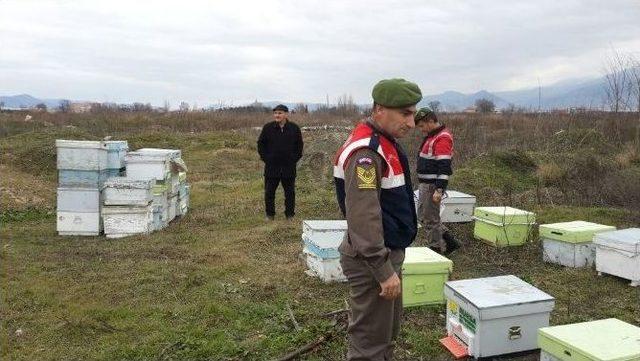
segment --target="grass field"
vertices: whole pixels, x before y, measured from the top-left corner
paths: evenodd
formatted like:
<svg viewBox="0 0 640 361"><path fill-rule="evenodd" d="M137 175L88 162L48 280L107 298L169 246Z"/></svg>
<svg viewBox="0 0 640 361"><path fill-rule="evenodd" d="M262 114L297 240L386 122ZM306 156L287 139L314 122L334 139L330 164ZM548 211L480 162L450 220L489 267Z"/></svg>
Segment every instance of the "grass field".
<svg viewBox="0 0 640 361"><path fill-rule="evenodd" d="M94 139L107 134L78 126L54 125L10 133L0 139L1 249L0 359L7 360L181 360L260 360L277 358L329 332L333 337L301 358L311 360L342 360L346 347L344 331L336 331L326 313L343 307L348 294L345 284L325 284L304 274L300 237L302 219L334 219L339 217L330 174L332 153L346 136L345 131L325 130L305 132L305 155L301 161L297 185L297 220L284 221L281 190L277 191L278 220L264 222L262 167L256 152L257 131L253 128L176 130L155 127L107 130L116 139L127 139L131 147L165 147L182 149L192 190L191 209L187 215L164 230L150 235L111 240L100 237L57 237L55 230L55 196L56 180L54 139L61 138ZM542 136L550 138L542 143L517 132L519 123L494 124L491 134L516 130L517 134L507 138L516 148L485 141L488 137L451 119L460 144L450 188L476 194L480 205L511 205L537 212L538 224L579 219L622 227L640 225L640 210L634 200L640 199L640 162L637 149L625 141L607 138L599 129L591 136L571 138L585 130L560 124L565 132L551 139L560 129L549 128ZM557 324L615 317L640 326L640 289L629 287L627 281L613 277L598 277L592 269L570 269L542 263L541 244L536 239L521 248L495 249L473 240L471 224L452 225L452 230L465 245L451 257L454 263L453 280L513 273L557 298L550 323ZM396 356L400 360L450 360L437 340L444 335L444 307L420 307L407 309ZM289 305L302 329L296 332L287 311ZM612 177L602 181L590 173L604 170ZM502 359L537 360L535 353ZM419 138L415 137L404 142L411 148ZM533 146L517 147L518 139ZM631 184L625 189L606 189Z"/></svg>

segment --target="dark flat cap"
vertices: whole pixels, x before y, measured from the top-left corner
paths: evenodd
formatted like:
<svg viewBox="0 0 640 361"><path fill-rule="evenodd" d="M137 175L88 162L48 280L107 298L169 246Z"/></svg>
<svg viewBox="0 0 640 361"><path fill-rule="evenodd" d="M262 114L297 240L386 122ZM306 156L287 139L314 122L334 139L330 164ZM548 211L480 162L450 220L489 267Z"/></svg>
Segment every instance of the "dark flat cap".
<svg viewBox="0 0 640 361"><path fill-rule="evenodd" d="M410 106L417 104L422 98L421 90L415 83L399 78L394 78L392 79L385 79L378 82L374 87L372 92L372 96L375 103L390 108L398 108Z"/></svg>
<svg viewBox="0 0 640 361"><path fill-rule="evenodd" d="M282 104L280 104L278 105L271 110L274 111L280 111L289 112L289 111L288 107Z"/></svg>

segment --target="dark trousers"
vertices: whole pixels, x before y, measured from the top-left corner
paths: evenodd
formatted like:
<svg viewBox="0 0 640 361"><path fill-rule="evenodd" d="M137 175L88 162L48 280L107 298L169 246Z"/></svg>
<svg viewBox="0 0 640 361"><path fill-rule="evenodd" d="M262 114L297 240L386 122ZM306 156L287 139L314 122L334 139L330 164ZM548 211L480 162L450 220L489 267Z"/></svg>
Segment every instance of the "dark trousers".
<svg viewBox="0 0 640 361"><path fill-rule="evenodd" d="M275 192L279 184L281 183L284 190L285 204L285 217L293 217L295 214L295 177L290 177L284 178L280 177L276 178L269 177L265 177L265 210L267 216L275 216Z"/></svg>

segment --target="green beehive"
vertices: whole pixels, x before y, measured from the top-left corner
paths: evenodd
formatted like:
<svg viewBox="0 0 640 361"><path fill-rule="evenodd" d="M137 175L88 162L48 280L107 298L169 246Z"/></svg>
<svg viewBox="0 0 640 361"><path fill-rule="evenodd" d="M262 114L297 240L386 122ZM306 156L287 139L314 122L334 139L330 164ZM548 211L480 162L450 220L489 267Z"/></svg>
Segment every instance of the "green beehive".
<svg viewBox="0 0 640 361"><path fill-rule="evenodd" d="M535 213L530 212L509 207L477 207L474 212L475 225L474 226L474 237L497 247L515 246L524 244L527 240L535 223Z"/></svg>
<svg viewBox="0 0 640 361"><path fill-rule="evenodd" d="M433 304L445 304L444 291L444 284L448 279L453 266L453 262L447 258L435 252L427 247L411 247L406 248L405 259L402 268L402 273L403 307Z"/></svg>
<svg viewBox="0 0 640 361"><path fill-rule="evenodd" d="M595 233L607 231L612 231L616 230L616 227L582 221L573 221L571 222L567 222L550 224L540 225L539 230L539 235L541 239L549 239L569 243L582 243L591 242Z"/></svg>
<svg viewBox="0 0 640 361"><path fill-rule="evenodd" d="M541 360L580 361L623 361L640 360L640 328L622 321L613 318L588 322L541 328L538 332L538 345L541 349Z"/></svg>

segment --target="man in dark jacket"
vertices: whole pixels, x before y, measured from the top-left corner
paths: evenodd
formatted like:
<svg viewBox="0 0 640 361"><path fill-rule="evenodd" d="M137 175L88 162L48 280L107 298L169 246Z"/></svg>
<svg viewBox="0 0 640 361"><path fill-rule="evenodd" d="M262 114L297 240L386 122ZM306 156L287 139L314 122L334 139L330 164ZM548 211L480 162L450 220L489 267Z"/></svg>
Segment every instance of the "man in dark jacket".
<svg viewBox="0 0 640 361"><path fill-rule="evenodd" d="M265 164L264 172L265 182L265 211L268 220L273 220L275 216L275 192L279 184L282 183L285 197L285 215L288 220L295 216L295 188L296 164L301 159L303 152L303 141L300 128L294 123L288 120L288 108L281 104L273 108L274 121L268 123L263 127L258 140L258 151L261 159Z"/></svg>

